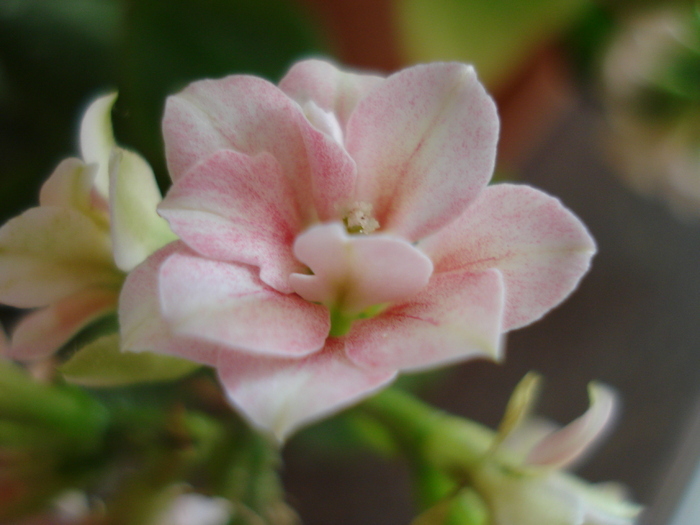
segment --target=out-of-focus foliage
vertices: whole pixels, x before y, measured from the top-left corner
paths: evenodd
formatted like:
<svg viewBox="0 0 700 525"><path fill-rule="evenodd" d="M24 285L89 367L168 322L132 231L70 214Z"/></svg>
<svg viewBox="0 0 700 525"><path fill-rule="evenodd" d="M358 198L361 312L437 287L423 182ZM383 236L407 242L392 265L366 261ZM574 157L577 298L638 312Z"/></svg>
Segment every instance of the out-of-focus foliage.
<svg viewBox="0 0 700 525"><path fill-rule="evenodd" d="M155 168L160 182L166 183L159 132L159 123L165 96L196 78L221 76L236 72L250 72L276 80L293 61L301 56L322 52L323 47L311 24L295 3L288 0L82 0L3 0L0 4L0 151L3 161L0 171L0 223L35 202L39 186L59 159L75 150L76 117L85 103L98 92L116 89L121 93L115 117L118 139L143 153Z"/></svg>
<svg viewBox="0 0 700 525"><path fill-rule="evenodd" d="M439 60L458 60L474 64L482 80L492 89L500 87L537 48L566 27L590 4L592 0L533 0L526 2L519 0L395 0L398 28L404 55L408 62L417 62Z"/></svg>
<svg viewBox="0 0 700 525"><path fill-rule="evenodd" d="M684 9L692 8L695 0L602 0L595 2L589 2L565 33L564 38L566 50L582 81L587 82L598 77L598 70L606 50L616 31L630 19L636 17L640 12L660 7Z"/></svg>
<svg viewBox="0 0 700 525"><path fill-rule="evenodd" d="M60 383L50 384L38 382L25 371L5 360L0 360L0 467L0 522L7 523L33 515L38 520L25 523L59 523L40 516L52 507L56 497L71 489L85 495L86 506L81 524L108 525L154 525L154 519L184 491L201 493L227 499L233 514L231 523L237 525L289 525L297 523L295 514L284 500L284 492L277 474L280 454L274 445L254 432L231 412L209 374L203 372L178 383L91 391Z"/></svg>
<svg viewBox="0 0 700 525"><path fill-rule="evenodd" d="M109 415L103 406L83 391L70 387L39 384L17 366L0 359L0 390L2 394L0 402L0 519L3 523L36 507L41 507L45 501L75 484L85 483L90 479L99 462L99 455L108 423Z"/></svg>
<svg viewBox="0 0 700 525"><path fill-rule="evenodd" d="M114 333L96 339L82 348L58 369L69 382L87 386L119 386L142 382L150 382L167 381L179 378L199 368L199 364L169 356L156 355L149 352L137 353L122 353L119 348L119 339L118 334Z"/></svg>

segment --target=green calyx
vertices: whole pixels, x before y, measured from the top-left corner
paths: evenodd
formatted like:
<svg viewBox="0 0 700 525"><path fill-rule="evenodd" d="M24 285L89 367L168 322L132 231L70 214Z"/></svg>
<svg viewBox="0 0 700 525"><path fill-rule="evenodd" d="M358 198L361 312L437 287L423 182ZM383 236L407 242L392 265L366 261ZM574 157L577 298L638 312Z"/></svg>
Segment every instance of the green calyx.
<svg viewBox="0 0 700 525"><path fill-rule="evenodd" d="M383 304L374 305L357 314L348 314L337 307L330 308L331 322L331 326L329 334L330 337L340 337L346 335L350 330L353 322L358 319L365 319L374 317L383 311L388 307L388 303L381 303Z"/></svg>

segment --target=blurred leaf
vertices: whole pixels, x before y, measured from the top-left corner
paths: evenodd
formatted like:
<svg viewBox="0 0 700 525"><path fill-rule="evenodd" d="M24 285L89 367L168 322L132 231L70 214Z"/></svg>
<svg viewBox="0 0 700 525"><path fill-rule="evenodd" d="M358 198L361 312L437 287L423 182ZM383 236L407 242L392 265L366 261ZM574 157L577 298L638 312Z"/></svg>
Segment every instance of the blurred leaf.
<svg viewBox="0 0 700 525"><path fill-rule="evenodd" d="M116 41L120 23L118 3L112 0L3 0L0 5L0 155L4 159L0 170L0 223L35 202L39 185L62 156L74 149L79 109L99 87L113 84Z"/></svg>
<svg viewBox="0 0 700 525"><path fill-rule="evenodd" d="M459 484L453 475L444 468L437 467L420 457L418 458L412 458L412 463L415 491L419 505L419 508L427 510L426 514L431 516L431 508L438 514L443 513L446 515L450 507L449 498L459 490Z"/></svg>
<svg viewBox="0 0 700 525"><path fill-rule="evenodd" d="M601 60L618 24L611 9L606 6L594 4L587 6L583 13L574 23L564 38L566 50L572 61L577 73L583 80L587 80L597 75Z"/></svg>
<svg viewBox="0 0 700 525"><path fill-rule="evenodd" d="M571 22L591 0L533 0L526 2L518 0L394 0L399 28L399 34L405 57L410 62L422 62L438 60L457 60L474 64L481 79L491 89L497 88L510 78L535 49L554 36Z"/></svg>
<svg viewBox="0 0 700 525"><path fill-rule="evenodd" d="M93 387L106 387L127 385L134 383L168 381L178 379L196 370L202 365L182 359L145 352L138 353L128 352L122 352L119 347L119 337L117 333L101 337L79 350L65 363L58 368L68 382Z"/></svg>
<svg viewBox="0 0 700 525"><path fill-rule="evenodd" d="M56 439L62 439L74 446L78 444L86 449L94 446L108 422L109 417L103 405L81 390L73 387L49 385L37 382L26 371L6 360L0 360L0 419L36 426L52 432Z"/></svg>

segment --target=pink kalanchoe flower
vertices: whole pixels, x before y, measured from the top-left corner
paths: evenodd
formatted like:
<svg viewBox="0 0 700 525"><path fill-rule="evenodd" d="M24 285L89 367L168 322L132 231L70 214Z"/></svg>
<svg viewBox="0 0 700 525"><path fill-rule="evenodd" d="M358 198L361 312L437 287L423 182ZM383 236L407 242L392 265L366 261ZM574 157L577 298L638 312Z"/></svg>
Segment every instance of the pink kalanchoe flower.
<svg viewBox="0 0 700 525"><path fill-rule="evenodd" d="M494 166L498 129L496 109L471 67L453 62L412 67L385 78L345 72L326 62L310 60L297 63L277 86L259 78L241 75L196 82L168 101L163 124L168 164L174 185L158 209L181 240L158 251L129 275L119 303L124 349L154 351L178 355L214 366L231 400L255 425L273 432L280 440L300 426L359 400L392 381L399 371L422 369L477 356L500 357L502 333L532 322L567 297L588 267L595 245L581 222L554 199L529 187L506 184L487 187Z"/></svg>

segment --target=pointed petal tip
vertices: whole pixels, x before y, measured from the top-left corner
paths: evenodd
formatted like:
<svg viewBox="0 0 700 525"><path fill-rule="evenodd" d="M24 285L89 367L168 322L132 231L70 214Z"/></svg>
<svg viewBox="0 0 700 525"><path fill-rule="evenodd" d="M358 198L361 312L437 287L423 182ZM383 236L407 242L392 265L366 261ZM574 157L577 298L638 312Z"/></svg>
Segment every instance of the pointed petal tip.
<svg viewBox="0 0 700 525"><path fill-rule="evenodd" d="M117 98L117 91L97 98L90 103L83 116L80 128L80 149L83 160L87 163L97 163L98 171L95 178L95 187L104 198L108 197L109 191L108 164L111 151L116 144L113 133L111 115L112 108Z"/></svg>
<svg viewBox="0 0 700 525"><path fill-rule="evenodd" d="M607 434L615 420L617 414L618 396L613 388L598 382L591 382L589 388L590 406L584 414L564 427L549 434L533 447L525 461L527 465L547 467L556 469L569 467L587 455L595 445Z"/></svg>
<svg viewBox="0 0 700 525"><path fill-rule="evenodd" d="M434 259L437 273L467 268L477 271L486 268L500 268L505 278L507 303L503 330L510 331L534 322L569 296L589 269L596 249L595 241L582 222L557 199L538 190L524 185L502 183L487 187L478 198L458 219L436 234L418 244Z"/></svg>
<svg viewBox="0 0 700 525"><path fill-rule="evenodd" d="M110 152L108 174L109 178L110 222L114 258L116 266L127 273L160 248L177 239L165 220L159 216L156 209L161 200L161 195L152 170L147 161L138 153L116 146Z"/></svg>

